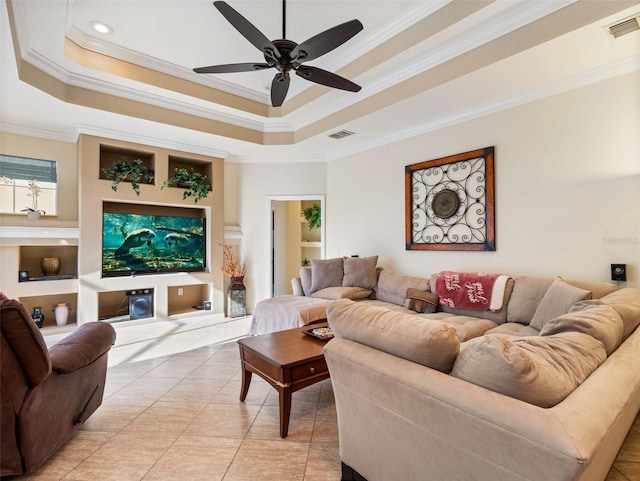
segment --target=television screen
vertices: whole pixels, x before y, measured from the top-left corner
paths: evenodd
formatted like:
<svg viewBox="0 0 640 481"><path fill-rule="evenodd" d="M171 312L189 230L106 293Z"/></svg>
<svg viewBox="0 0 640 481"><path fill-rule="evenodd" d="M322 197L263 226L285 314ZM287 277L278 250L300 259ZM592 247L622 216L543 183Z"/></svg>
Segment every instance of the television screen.
<svg viewBox="0 0 640 481"><path fill-rule="evenodd" d="M206 265L205 218L180 215L159 215L144 213L103 212L102 277L184 271L205 271Z"/></svg>

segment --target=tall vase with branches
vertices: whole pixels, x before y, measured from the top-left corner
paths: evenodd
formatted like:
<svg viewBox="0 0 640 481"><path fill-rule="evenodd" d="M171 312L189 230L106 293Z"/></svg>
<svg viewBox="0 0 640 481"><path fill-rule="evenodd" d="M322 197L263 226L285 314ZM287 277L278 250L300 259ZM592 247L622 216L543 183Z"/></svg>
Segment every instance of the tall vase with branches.
<svg viewBox="0 0 640 481"><path fill-rule="evenodd" d="M241 317L246 315L246 288L243 281L247 270L247 264L246 260L241 262L235 259L231 246L224 244L223 251L224 262L221 269L223 273L229 277L231 282L227 291L227 313L228 317Z"/></svg>

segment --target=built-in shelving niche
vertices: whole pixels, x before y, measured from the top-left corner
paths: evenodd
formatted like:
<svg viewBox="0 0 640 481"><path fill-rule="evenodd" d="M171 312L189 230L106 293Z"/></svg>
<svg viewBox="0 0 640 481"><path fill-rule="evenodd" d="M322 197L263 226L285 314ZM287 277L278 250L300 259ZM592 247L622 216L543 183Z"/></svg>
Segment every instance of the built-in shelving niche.
<svg viewBox="0 0 640 481"><path fill-rule="evenodd" d="M212 176L212 166L211 162L197 160L169 155L168 160L168 167L167 178L171 178L175 173L175 169L179 168L183 168L190 172L197 172L207 177L209 184L209 189L211 192ZM176 185L171 187L177 187Z"/></svg>
<svg viewBox="0 0 640 481"><path fill-rule="evenodd" d="M154 153L105 145L100 144L99 165L99 178L102 179L108 180L103 170L111 167L114 162L122 160L132 162L139 159L142 160L142 164L145 168L154 169L155 171L155 157ZM155 184L155 177L154 180L149 182L142 180L137 181L140 184Z"/></svg>

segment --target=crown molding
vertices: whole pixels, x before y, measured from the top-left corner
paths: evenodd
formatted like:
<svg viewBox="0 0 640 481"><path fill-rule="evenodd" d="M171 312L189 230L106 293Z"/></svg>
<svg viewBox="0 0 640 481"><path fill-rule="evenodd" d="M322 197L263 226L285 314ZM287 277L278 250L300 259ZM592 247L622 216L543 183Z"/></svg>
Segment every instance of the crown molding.
<svg viewBox="0 0 640 481"><path fill-rule="evenodd" d="M441 129L485 116L576 89L605 80L640 70L640 54L592 69L516 94L501 99L497 101L479 105L475 107L440 118L391 135L379 137L374 141L336 151L329 155L327 160L330 161L388 145Z"/></svg>

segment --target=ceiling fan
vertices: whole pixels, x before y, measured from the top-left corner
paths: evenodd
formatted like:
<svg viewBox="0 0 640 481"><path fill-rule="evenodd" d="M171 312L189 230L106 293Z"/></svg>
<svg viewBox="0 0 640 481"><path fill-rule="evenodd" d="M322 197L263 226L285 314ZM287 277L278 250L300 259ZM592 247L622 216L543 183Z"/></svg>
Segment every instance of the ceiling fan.
<svg viewBox="0 0 640 481"><path fill-rule="evenodd" d="M303 62L310 61L327 53L343 44L363 29L362 23L355 19L336 26L318 34L299 44L286 39L286 0L283 0L283 38L271 41L264 36L258 29L239 13L224 1L215 1L214 5L233 27L258 49L263 52L266 63L240 63L194 68L195 73L224 73L253 71L274 68L278 70L272 82L271 89L271 100L272 106L277 107L281 106L285 99L289 88L290 80L289 71L294 70L297 75L307 80L333 88L356 92L362 88L353 82L336 74L313 66L303 65Z"/></svg>

